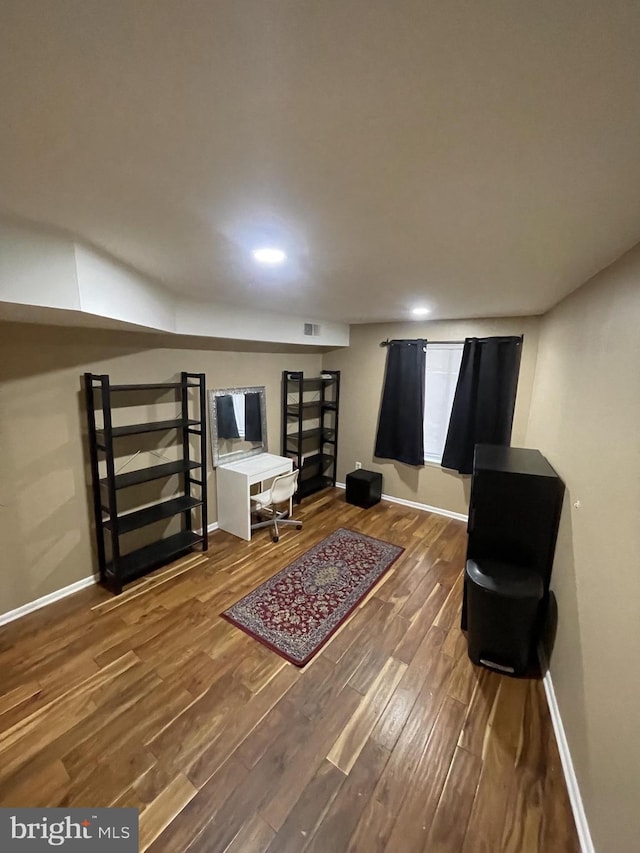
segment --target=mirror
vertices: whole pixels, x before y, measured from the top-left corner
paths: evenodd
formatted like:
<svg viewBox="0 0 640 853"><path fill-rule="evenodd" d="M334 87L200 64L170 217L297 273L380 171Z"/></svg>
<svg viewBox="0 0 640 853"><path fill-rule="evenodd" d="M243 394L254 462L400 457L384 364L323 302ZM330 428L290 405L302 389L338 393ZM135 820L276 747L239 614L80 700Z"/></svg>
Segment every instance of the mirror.
<svg viewBox="0 0 640 853"><path fill-rule="evenodd" d="M266 398L264 385L245 387L208 390L213 467L242 459L265 452L267 447Z"/></svg>

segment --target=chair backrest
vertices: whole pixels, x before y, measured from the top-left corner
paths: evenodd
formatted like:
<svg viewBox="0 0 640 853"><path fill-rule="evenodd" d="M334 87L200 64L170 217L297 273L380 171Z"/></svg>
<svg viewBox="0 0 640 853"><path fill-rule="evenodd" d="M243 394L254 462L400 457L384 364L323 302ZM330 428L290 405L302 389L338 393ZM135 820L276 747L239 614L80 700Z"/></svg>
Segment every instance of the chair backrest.
<svg viewBox="0 0 640 853"><path fill-rule="evenodd" d="M289 500L295 492L297 488L299 470L297 469L289 473L274 478L271 488L271 503L276 504L282 503Z"/></svg>

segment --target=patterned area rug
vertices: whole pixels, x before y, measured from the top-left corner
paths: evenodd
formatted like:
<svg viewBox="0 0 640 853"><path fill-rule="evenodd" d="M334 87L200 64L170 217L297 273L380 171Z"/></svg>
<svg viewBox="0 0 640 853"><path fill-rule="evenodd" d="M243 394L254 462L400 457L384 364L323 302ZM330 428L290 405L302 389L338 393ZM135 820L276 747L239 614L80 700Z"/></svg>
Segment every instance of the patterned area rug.
<svg viewBox="0 0 640 853"><path fill-rule="evenodd" d="M339 529L319 543L224 612L222 616L297 666L303 666L322 647L404 550L400 547L347 529Z"/></svg>

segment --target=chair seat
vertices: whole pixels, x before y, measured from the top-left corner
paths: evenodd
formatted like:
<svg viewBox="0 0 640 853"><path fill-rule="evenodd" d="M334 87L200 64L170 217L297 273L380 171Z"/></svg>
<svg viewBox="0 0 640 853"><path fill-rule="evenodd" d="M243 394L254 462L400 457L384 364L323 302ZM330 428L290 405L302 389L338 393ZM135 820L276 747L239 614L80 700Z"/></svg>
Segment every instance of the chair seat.
<svg viewBox="0 0 640 853"><path fill-rule="evenodd" d="M251 500L252 508L257 509L255 510L261 509L270 504L271 489L269 489L255 495L251 495Z"/></svg>

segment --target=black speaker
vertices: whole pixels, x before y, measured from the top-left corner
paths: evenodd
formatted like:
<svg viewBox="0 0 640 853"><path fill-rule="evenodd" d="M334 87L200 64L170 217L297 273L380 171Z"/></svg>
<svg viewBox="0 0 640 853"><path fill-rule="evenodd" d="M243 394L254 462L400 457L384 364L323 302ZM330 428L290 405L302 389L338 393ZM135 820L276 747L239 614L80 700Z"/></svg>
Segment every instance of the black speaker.
<svg viewBox="0 0 640 853"><path fill-rule="evenodd" d="M465 578L461 625L463 630L474 625L473 637L468 638L472 659L478 658L481 650L478 640L486 635L486 619L494 619L497 631L502 631L500 643L492 643L503 656L510 636L513 644L512 655L515 661L515 671L522 670L521 644L526 641L532 658L545 619L551 574L565 485L539 450L490 445L477 445L475 451L468 526L467 565L492 566L499 564L509 567L509 576L513 581L520 573L523 584L537 577L542 589L540 599L536 603L534 624L531 630L523 631L512 626L520 619L528 620L536 595L530 596L527 607L520 601L517 605L508 590L509 585L502 575L498 578L495 589L490 592L476 579L472 583L468 573ZM526 619L517 613L522 607L526 612ZM501 583L505 586L504 593L500 592Z"/></svg>
<svg viewBox="0 0 640 853"><path fill-rule="evenodd" d="M532 653L539 608L543 595L543 582L538 574L525 568L488 560L467 560L465 572L465 588L467 592L468 649L469 657L474 663L511 674L522 675L526 670Z"/></svg>
<svg viewBox="0 0 640 853"><path fill-rule="evenodd" d="M565 485L539 450L487 445L476 445L470 504L468 531L469 535L467 559L485 558L525 567L541 575L546 593L549 585Z"/></svg>

